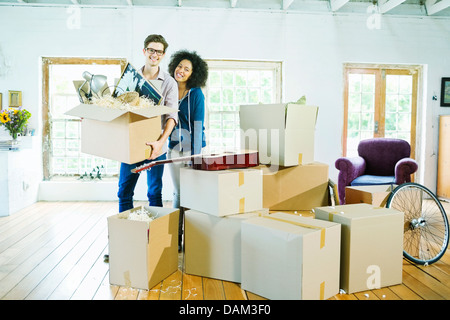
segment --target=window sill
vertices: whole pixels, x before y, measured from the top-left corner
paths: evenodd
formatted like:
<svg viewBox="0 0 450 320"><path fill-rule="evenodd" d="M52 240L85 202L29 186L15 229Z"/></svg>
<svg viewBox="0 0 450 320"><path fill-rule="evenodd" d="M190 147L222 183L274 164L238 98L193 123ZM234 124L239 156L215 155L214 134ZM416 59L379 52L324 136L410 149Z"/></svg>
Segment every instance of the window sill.
<svg viewBox="0 0 450 320"><path fill-rule="evenodd" d="M50 181L41 181L39 188L39 201L117 201L118 179L112 179L85 181L67 177L67 179L57 179ZM139 180L135 190L135 200L146 200L146 182L144 178Z"/></svg>

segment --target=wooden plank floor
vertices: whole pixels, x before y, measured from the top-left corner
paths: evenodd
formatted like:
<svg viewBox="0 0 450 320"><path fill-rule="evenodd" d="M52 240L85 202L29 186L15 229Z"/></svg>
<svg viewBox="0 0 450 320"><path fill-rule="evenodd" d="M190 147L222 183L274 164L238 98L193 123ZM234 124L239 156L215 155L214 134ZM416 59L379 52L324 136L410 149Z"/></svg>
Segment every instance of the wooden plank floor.
<svg viewBox="0 0 450 320"><path fill-rule="evenodd" d="M264 298L240 289L240 284L185 274L182 267L183 255L179 253L179 270L150 290L141 290L110 285L108 277L109 266L102 258L108 251L107 225L106 217L116 213L117 202L38 202L8 217L0 217L0 299L5 300L182 300L260 300ZM403 284L370 291L348 294L338 294L330 299L335 300L450 300L450 254L447 249L445 256L437 263L425 267L412 264L405 259L403 263Z"/></svg>

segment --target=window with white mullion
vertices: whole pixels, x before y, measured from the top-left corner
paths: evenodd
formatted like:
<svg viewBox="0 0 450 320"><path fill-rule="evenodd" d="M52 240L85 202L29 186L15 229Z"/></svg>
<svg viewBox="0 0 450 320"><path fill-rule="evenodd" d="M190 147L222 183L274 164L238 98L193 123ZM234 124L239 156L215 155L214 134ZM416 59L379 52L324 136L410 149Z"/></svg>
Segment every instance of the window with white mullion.
<svg viewBox="0 0 450 320"><path fill-rule="evenodd" d="M258 104L279 103L281 99L281 62L238 61L207 60L209 67L209 77L207 86L205 92L208 116L206 118L207 138L208 152L218 152L238 150L240 146L239 106L249 104Z"/></svg>
<svg viewBox="0 0 450 320"><path fill-rule="evenodd" d="M49 66L49 102L48 109L49 131L49 160L47 164L49 168L49 179L62 176L81 176L95 172L97 168L101 169L102 176L118 176L119 162L102 158L87 154L81 153L81 122L79 118L67 116L63 113L80 103L73 84L73 80L79 80L83 71L88 70L95 74L103 74L107 76L109 82L114 82L114 80L120 76L121 67L117 64L109 65L88 65L66 64L55 64Z"/></svg>

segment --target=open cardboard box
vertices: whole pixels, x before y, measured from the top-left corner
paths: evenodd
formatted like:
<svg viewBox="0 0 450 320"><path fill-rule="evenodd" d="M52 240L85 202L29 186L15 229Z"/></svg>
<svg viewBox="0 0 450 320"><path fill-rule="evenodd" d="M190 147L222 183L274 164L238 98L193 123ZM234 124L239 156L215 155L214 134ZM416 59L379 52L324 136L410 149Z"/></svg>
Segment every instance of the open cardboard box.
<svg viewBox="0 0 450 320"><path fill-rule="evenodd" d="M370 204L374 206L378 206L382 207L386 206L388 198L392 191L398 185L372 185L368 186L347 186L345 190L345 203L348 204L365 203Z"/></svg>
<svg viewBox="0 0 450 320"><path fill-rule="evenodd" d="M148 159L151 153L151 147L145 143L155 141L160 137L162 131L161 120L161 115L169 113L178 112L172 108L160 106L138 109L131 111L103 107L91 104L81 104L64 113L68 115L82 118L81 125L81 152L109 159L131 164Z"/></svg>
<svg viewBox="0 0 450 320"><path fill-rule="evenodd" d="M248 149L257 149L259 152L260 163L267 164L285 166L291 166L312 163L314 160L314 142L315 128L318 112L318 107L304 105L293 103L285 104L267 104L245 105L240 105L240 127L243 131L241 134L241 147Z"/></svg>
<svg viewBox="0 0 450 320"><path fill-rule="evenodd" d="M147 210L157 217L150 222L126 219L127 215L134 211L143 209L140 206L127 211L111 216L107 218L108 226L109 248L109 273L110 283L112 284L142 289L150 289L178 269L178 232L179 210L170 208L142 206Z"/></svg>

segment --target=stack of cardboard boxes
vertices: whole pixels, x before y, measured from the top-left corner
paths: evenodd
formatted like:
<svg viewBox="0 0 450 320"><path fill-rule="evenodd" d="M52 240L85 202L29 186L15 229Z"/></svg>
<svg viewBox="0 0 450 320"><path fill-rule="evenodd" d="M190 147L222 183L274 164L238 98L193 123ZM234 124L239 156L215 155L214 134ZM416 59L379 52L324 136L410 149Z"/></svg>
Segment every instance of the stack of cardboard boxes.
<svg viewBox="0 0 450 320"><path fill-rule="evenodd" d="M292 103L287 104L253 105L240 105L241 147L248 148L256 147L259 152L260 161L263 172L263 206L271 210L310 210L317 206L328 205L328 165L314 161L315 126L318 113L318 107Z"/></svg>
<svg viewBox="0 0 450 320"><path fill-rule="evenodd" d="M258 138L257 146L262 164L258 167L239 170L203 171L187 168L181 169L181 206L191 209L185 213L185 273L241 283L241 288L270 299L328 299L339 292L341 249L341 225L335 222L309 218L281 212L268 214L267 210L308 210L328 204L328 166L314 161L314 129L318 108L295 104L282 105L241 106L241 129L246 130L274 130L277 139ZM242 144L245 149L252 149L253 145ZM270 163L265 160L264 155L271 155Z"/></svg>
<svg viewBox="0 0 450 320"><path fill-rule="evenodd" d="M235 282L241 282L241 225L243 221L266 214L269 210L264 210L262 204L262 170L253 168L212 171L197 170L190 168L181 168L180 173L180 205L190 209L185 211L184 245L185 255L185 273Z"/></svg>
<svg viewBox="0 0 450 320"><path fill-rule="evenodd" d="M279 212L262 217L245 221L242 225L242 275L241 288L271 299L326 299L339 292L340 225L331 222L327 222ZM286 104L254 105L240 105L241 145L245 148L256 147L259 152L260 168L263 173L263 207L273 211L308 211L315 207L328 204L328 166L314 161L314 133L318 111L318 107L291 103Z"/></svg>
<svg viewBox="0 0 450 320"><path fill-rule="evenodd" d="M143 289L149 289L178 269L178 229L179 209L151 207L146 206L136 208L108 217L108 223L110 283L113 284ZM149 158L152 149L144 143L157 139L162 134L161 118L164 114L176 112L174 109L160 105L158 104L147 108L135 108L123 106L119 108L106 107L89 103L82 103L66 112L66 115L82 118L81 127L81 152L130 164L139 162ZM156 218L152 222L128 219L127 216L144 208ZM159 94L160 84L156 83L155 93ZM135 77L140 77L136 72Z"/></svg>
<svg viewBox="0 0 450 320"><path fill-rule="evenodd" d="M242 257L242 288L271 299L326 299L338 293L339 287L348 293L373 289L401 283L402 261L403 212L379 207L383 200L371 200L371 204L358 203L341 206L328 206L328 166L314 162L314 129L318 107L294 104L280 105L264 105L242 106L240 110L241 127L244 131L242 142L246 148L248 137L258 137L256 144L263 164L263 205L273 211L314 210L314 219L283 213L273 213L263 217L246 220L242 225L241 235ZM389 190L378 190L383 198ZM249 134L248 130L258 130L256 134ZM269 138L265 135L269 130L273 132Z"/></svg>
<svg viewBox="0 0 450 320"><path fill-rule="evenodd" d="M215 171L206 171L184 168L180 172L180 183L181 205L190 209L185 212L185 273L240 283L242 288L271 299L326 299L336 294L339 289L340 233L340 224L282 213L268 214L268 210L262 206L263 184L262 169L253 168Z"/></svg>
<svg viewBox="0 0 450 320"><path fill-rule="evenodd" d="M341 206L328 206L328 166L314 161L314 131L318 111L317 107L295 104L241 106L240 116L243 133L243 148L259 150L260 167L215 171L206 171L183 168L181 172L181 205L188 209L185 213L185 273L241 283L241 288L270 299L327 299L338 293L340 287L349 293L401 283L402 263L403 213L392 209L380 208L380 204L372 199L372 204L349 204ZM178 252L177 248L179 211L175 209L146 207L158 216L152 222L132 221L122 218L125 213L108 217L110 266L110 283L149 289L178 269ZM132 163L147 156L145 150L134 151L127 147L136 143L131 133L135 128L135 121L148 121L147 115L136 115L128 112L120 115L110 116L111 121L94 117L95 108L82 106L72 113L85 118L82 128L84 151L117 160ZM126 131L127 140L122 143L127 149L114 154L104 152L96 146L111 138L89 140L86 132L101 125L115 131L118 126ZM314 210L314 218L279 212L269 214L269 210L282 211ZM151 117L155 133L160 130L159 114ZM256 144L246 144L246 139L257 136ZM154 111L162 114L167 111L157 107ZM101 111L101 118L109 112Z"/></svg>

